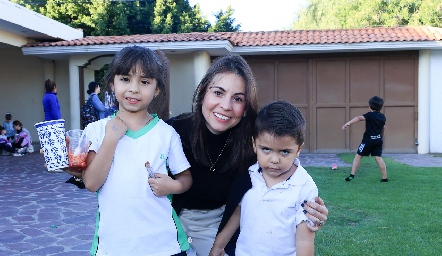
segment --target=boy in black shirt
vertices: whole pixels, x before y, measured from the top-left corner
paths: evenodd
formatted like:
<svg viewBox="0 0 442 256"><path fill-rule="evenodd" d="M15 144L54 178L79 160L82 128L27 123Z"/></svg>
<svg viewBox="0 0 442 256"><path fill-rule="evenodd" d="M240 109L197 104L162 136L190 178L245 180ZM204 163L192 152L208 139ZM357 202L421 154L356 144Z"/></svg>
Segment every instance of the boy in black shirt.
<svg viewBox="0 0 442 256"><path fill-rule="evenodd" d="M385 163L381 157L382 153L383 141L386 119L384 114L380 113L384 103L383 99L377 96L373 96L369 101L369 105L370 111L363 115L355 117L343 125L342 128L344 130L354 123L361 121L366 121L366 129L364 133L362 141L358 148L357 153L353 161L351 173L345 180L349 181L353 180L356 172L359 167L362 156L374 156L382 175L382 179L381 182L388 182L386 167Z"/></svg>

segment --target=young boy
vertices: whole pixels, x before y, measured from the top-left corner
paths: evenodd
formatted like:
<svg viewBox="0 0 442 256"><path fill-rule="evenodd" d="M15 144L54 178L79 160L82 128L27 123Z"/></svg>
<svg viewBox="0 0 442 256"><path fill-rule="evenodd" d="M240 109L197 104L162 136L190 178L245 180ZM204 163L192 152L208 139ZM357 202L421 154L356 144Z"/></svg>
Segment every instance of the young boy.
<svg viewBox="0 0 442 256"><path fill-rule="evenodd" d="M300 164L298 158L304 142L305 126L305 120L300 111L290 103L282 101L278 101L265 106L258 114L253 131L253 147L259 161L248 169L252 184L252 188L245 194L236 210L224 228L217 236L209 256L224 256L224 248L240 225L240 233L237 241L235 255L296 255L300 256L309 255L314 255L314 232L310 232L307 225L311 225L302 208L307 200L313 200L318 193L316 185L311 177Z"/></svg>
<svg viewBox="0 0 442 256"><path fill-rule="evenodd" d="M361 144L359 146L352 165L351 175L344 179L349 182L354 179L357 169L359 168L360 162L363 156L374 156L382 175L382 179L381 182L388 182L386 167L385 163L381 157L382 153L383 141L386 119L385 115L380 112L384 103L383 99L378 96L374 96L368 101L370 111L363 115L355 117L342 126L342 130L344 130L354 123L361 121L366 121L366 127Z"/></svg>

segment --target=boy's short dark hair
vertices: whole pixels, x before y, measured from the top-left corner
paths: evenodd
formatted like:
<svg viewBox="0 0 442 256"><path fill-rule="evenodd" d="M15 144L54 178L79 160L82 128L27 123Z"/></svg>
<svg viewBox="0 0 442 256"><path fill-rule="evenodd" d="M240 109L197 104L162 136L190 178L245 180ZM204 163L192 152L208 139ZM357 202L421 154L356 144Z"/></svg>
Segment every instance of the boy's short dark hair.
<svg viewBox="0 0 442 256"><path fill-rule="evenodd" d="M384 102L384 100L378 96L372 96L374 97L370 98L369 103L368 101L370 109L372 109L374 111L380 111L382 109Z"/></svg>
<svg viewBox="0 0 442 256"><path fill-rule="evenodd" d="M300 110L290 103L283 101L276 101L267 105L260 110L257 116L253 130L253 137L256 138L261 134L265 132L273 135L276 137L290 136L295 139L298 145L302 145L304 143L305 137L306 120Z"/></svg>

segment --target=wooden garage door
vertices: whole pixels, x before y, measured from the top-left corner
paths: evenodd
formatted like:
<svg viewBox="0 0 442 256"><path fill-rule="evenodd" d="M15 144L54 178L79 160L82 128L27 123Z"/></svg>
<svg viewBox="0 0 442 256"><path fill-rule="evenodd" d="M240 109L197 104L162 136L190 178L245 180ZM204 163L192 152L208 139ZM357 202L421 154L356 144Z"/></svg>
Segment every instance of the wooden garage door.
<svg viewBox="0 0 442 256"><path fill-rule="evenodd" d="M254 57L248 59L256 78L258 86L258 102L260 107L274 100L285 100L291 102L302 110L307 120L307 135L304 151L319 153L354 152L359 144L365 128L365 123L361 122L351 126L350 130L344 132L340 129L344 123L355 116L365 114L368 110L368 99L376 94L386 100L382 112L387 116L387 128L385 139L384 153L416 153L417 123L417 74L418 56L417 52L401 52L394 55L382 53L376 55L358 54L344 57L328 56L312 56Z"/></svg>

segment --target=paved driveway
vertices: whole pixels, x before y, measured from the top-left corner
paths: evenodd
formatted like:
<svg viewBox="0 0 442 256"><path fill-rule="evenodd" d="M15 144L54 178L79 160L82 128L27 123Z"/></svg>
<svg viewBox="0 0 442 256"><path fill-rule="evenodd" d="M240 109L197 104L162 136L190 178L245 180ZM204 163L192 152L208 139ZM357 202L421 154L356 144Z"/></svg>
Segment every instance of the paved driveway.
<svg viewBox="0 0 442 256"><path fill-rule="evenodd" d="M95 194L87 191L78 189L73 185L64 183L70 176L65 173L48 173L43 165L44 161L43 156L35 153L20 157L0 156L0 256L31 255L66 255L79 256L88 254L93 237L97 204ZM316 166L331 167L335 162L339 167L350 166L334 154L301 154L300 159L303 166ZM387 154L384 156L407 163L413 166L442 166L442 157L434 157L427 155L409 155L401 154L391 155Z"/></svg>

